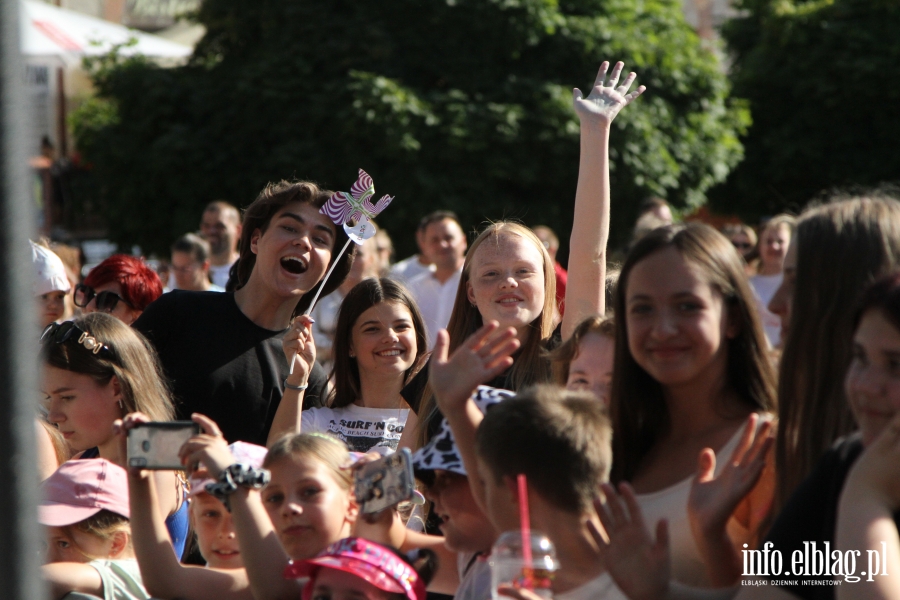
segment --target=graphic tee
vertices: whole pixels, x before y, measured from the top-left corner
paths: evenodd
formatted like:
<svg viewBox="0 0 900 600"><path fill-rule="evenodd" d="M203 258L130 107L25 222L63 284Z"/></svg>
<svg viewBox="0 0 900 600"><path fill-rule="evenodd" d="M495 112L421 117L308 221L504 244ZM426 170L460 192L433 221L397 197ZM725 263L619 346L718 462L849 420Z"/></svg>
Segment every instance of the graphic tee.
<svg viewBox="0 0 900 600"><path fill-rule="evenodd" d="M341 408L320 407L304 410L301 414L301 433L311 433L315 432L329 434L345 442L351 451L362 452L376 451L386 455L396 452L410 409L396 409L366 408L352 404Z"/></svg>

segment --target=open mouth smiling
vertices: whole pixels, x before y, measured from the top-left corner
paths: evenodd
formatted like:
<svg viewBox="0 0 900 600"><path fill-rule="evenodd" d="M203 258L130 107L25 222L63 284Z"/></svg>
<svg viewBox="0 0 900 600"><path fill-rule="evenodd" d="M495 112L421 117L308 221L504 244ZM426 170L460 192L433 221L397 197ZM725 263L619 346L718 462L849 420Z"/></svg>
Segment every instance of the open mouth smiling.
<svg viewBox="0 0 900 600"><path fill-rule="evenodd" d="M282 268L292 274L298 275L306 272L308 268L308 263L298 257L292 256L281 258L280 263Z"/></svg>

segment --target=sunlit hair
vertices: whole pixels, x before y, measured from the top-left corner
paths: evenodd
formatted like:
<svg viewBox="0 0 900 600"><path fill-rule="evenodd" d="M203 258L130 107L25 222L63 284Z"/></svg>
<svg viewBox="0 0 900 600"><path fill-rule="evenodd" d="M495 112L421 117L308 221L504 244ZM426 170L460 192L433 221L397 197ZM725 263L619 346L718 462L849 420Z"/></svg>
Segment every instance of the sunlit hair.
<svg viewBox="0 0 900 600"><path fill-rule="evenodd" d="M776 441L777 501L781 507L834 441L855 430L855 422L844 394L843 379L851 360L854 319L853 309L863 290L878 277L895 269L900 261L900 202L886 197L865 197L830 203L805 211L798 221L793 240L797 247L796 273L790 320L784 343L779 384L779 424Z"/></svg>
<svg viewBox="0 0 900 600"><path fill-rule="evenodd" d="M143 311L147 306L162 295L162 284L157 273L140 258L121 254L117 254L107 258L91 270L84 280L84 284L95 289L109 283L119 283L124 300L134 309Z"/></svg>
<svg viewBox="0 0 900 600"><path fill-rule="evenodd" d="M110 352L93 353L80 344L75 336L64 343L44 342L41 348L41 357L44 364L64 370L91 377L98 385L106 386L115 375L121 387L122 415L137 411L145 413L152 421L171 421L174 417L174 409L169 389L166 384L156 351L146 338L134 329L109 314L96 312L83 315L73 320L74 324L108 347Z"/></svg>
<svg viewBox="0 0 900 600"><path fill-rule="evenodd" d="M582 341L590 334L601 335L615 341L615 322L613 318L599 315L592 315L582 320L575 328L570 338L549 353L549 358L551 362L554 382L565 387L568 380L568 374L571 363L578 354Z"/></svg>
<svg viewBox="0 0 900 600"><path fill-rule="evenodd" d="M256 263L256 256L251 249L251 239L257 230L261 233L265 233L273 217L288 205L297 202L310 204L320 209L331 196L332 192L320 189L315 183L302 181L298 182L282 181L268 184L244 211L239 249L240 256L236 265L236 289L243 287L249 280ZM337 289L349 273L356 251L355 244L351 244L343 255L325 285L322 294L327 295ZM343 227L335 227L334 243L329 266L338 258L338 253L348 239ZM303 295L294 311L297 315L305 310L320 287L321 281Z"/></svg>
<svg viewBox="0 0 900 600"><path fill-rule="evenodd" d="M606 411L593 394L582 391L570 391L557 385L544 384L523 389L516 396L490 407L477 431L476 447L478 455L488 467L497 482L523 474L527 477L528 486L557 508L570 514L590 511L601 484L608 480L611 458L611 427Z"/></svg>
<svg viewBox="0 0 900 600"><path fill-rule="evenodd" d="M709 285L724 297L724 315L737 320L738 332L734 338L728 340L726 376L728 386L746 406L756 411L772 411L775 406L775 378L767 353L767 344L756 308L754 294L744 273L741 259L733 245L721 234L705 224L687 223L659 228L649 233L631 249L622 268L616 294L616 326L614 363L610 406L614 430L612 479L617 482L631 480L644 458L670 425L670 419L662 385L641 367L630 353L628 342L627 302L628 283L631 272L638 263L663 250L673 248L705 277Z"/></svg>
<svg viewBox="0 0 900 600"><path fill-rule="evenodd" d="M336 408L348 406L361 397L360 373L356 358L350 356L353 331L357 321L365 311L379 304L388 302L403 305L409 310L417 344L415 359L404 375L404 385L409 382L422 365L427 354L426 330L423 319L414 299L405 287L394 280L386 278L378 279L373 278L364 280L353 287L342 302L338 315L335 331L333 352L334 362L331 379L335 382L330 399L329 406Z"/></svg>
<svg viewBox="0 0 900 600"><path fill-rule="evenodd" d="M74 524L60 528L72 541L79 553L91 560L109 559L109 556L93 556L79 546L72 535L72 531L76 530L95 537L105 542L111 540L117 533L122 532L127 535L126 551L131 548L131 529L129 519L121 515L102 508L99 512L84 520Z"/></svg>
<svg viewBox="0 0 900 600"><path fill-rule="evenodd" d="M543 348L543 342L552 336L558 320L556 305L556 285L554 265L544 245L531 229L517 222L502 221L493 223L480 233L467 251L451 317L447 328L450 336L450 354L485 323L478 309L469 302L467 289L471 278L472 262L483 244L499 245L504 237L519 237L531 243L541 255L543 264L542 273L544 284L544 302L541 313L529 324L532 333L517 354L509 376L513 389L517 390L536 383L550 382L551 370ZM434 415L435 403L430 386L426 386L418 413L426 417L420 421L423 426ZM424 436L428 427L420 426Z"/></svg>
<svg viewBox="0 0 900 600"><path fill-rule="evenodd" d="M350 464L350 456L348 448L342 441L324 434L301 434L283 436L270 447L263 462L263 468L269 469L276 463L286 458L295 459L304 459L311 458L319 461L327 466L335 481L341 489L350 492L353 481L351 470L347 468Z"/></svg>

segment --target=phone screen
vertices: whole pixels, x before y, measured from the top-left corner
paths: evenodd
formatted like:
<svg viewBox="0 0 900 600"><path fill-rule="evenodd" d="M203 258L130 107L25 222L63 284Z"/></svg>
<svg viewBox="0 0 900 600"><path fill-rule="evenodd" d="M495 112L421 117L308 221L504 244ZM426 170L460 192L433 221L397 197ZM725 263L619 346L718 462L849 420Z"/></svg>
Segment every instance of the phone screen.
<svg viewBox="0 0 900 600"><path fill-rule="evenodd" d="M199 432L199 426L195 423L188 421L142 423L128 432L127 447L128 462L129 466L155 470L182 470L186 467L181 464L178 454L180 449L185 442Z"/></svg>

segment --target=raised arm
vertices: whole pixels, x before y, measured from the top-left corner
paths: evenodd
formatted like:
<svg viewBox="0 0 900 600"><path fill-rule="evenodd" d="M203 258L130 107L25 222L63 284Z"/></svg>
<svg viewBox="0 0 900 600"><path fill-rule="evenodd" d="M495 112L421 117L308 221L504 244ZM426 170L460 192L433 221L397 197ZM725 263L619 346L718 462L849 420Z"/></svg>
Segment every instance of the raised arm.
<svg viewBox="0 0 900 600"><path fill-rule="evenodd" d="M140 469L128 468L130 516L133 548L139 566L144 586L151 595L159 599L180 598L187 600L253 600L244 569L224 571L182 565L173 552L171 543L165 523L156 507L158 503L156 482L148 473ZM138 414L131 414L116 424L116 431L119 436L121 452L124 456L127 432L138 423L147 420L145 416Z"/></svg>
<svg viewBox="0 0 900 600"><path fill-rule="evenodd" d="M289 364L294 360L293 371L286 379L282 398L273 420L266 443L267 447L285 435L301 433L301 415L306 386L316 358L316 349L312 333L313 319L308 315L302 315L295 318L289 330L283 338L283 349ZM305 389L294 389L298 387Z"/></svg>
<svg viewBox="0 0 900 600"><path fill-rule="evenodd" d="M241 554L254 598L258 600L296 600L302 593L301 580L285 579L283 573L289 559L279 540L261 499L259 491L240 486L228 497ZM218 479L222 471L235 462L218 426L209 418L195 413L191 418L200 425L205 432L190 439L182 448L180 454L184 465L203 463L213 478Z"/></svg>
<svg viewBox="0 0 900 600"><path fill-rule="evenodd" d="M492 320L474 333L448 358L449 336L445 329L440 331L430 362L430 381L438 406L450 426L467 472L473 497L481 510L487 514L484 489L477 472L476 453L476 431L484 416L471 398L478 385L489 381L507 369L512 363L511 355L520 346L513 329L499 330L499 324Z"/></svg>
<svg viewBox="0 0 900 600"><path fill-rule="evenodd" d="M624 64L619 61L614 67L609 79L605 84L609 61L601 64L594 86L585 99L579 89L573 90L574 107L580 121L581 132L579 173L576 193L573 224L570 240L569 275L565 300L565 313L562 325L562 340L568 339L579 322L589 315L605 313L605 282L610 213L609 155L608 148L611 123L619 112L646 89L641 85L635 92L627 93L637 75L631 72L620 86L619 80Z"/></svg>

